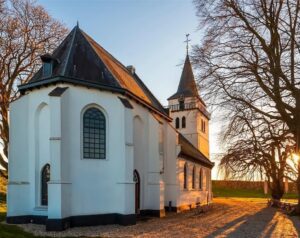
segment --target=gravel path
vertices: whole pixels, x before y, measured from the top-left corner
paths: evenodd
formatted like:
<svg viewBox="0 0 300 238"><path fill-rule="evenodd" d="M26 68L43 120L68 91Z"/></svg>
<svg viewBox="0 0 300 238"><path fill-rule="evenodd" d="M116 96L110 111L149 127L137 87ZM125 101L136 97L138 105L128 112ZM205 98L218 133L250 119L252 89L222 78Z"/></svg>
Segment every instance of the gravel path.
<svg viewBox="0 0 300 238"><path fill-rule="evenodd" d="M83 227L72 228L62 232L45 232L45 226L29 224L25 225L18 225L28 231L37 234L35 235L61 237L67 236L88 237L143 237L147 238L160 237L170 237L174 238L179 237L204 237L208 238L219 237L255 238L276 237L300 237L300 218L287 216L275 208L270 208L266 207L266 199L251 199L215 198L213 208L204 214L197 215L194 211L190 211L178 214L168 214L167 217L161 219L157 218L151 218L146 221L139 221L137 225L124 227L124 226L115 225Z"/></svg>

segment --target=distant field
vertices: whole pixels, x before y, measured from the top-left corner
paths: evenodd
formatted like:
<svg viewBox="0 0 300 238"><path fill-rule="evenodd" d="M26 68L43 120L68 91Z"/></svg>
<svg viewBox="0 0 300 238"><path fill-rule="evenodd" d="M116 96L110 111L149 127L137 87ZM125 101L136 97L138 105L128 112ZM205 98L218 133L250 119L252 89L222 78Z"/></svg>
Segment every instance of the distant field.
<svg viewBox="0 0 300 238"><path fill-rule="evenodd" d="M240 189L227 188L214 186L213 187L213 196L216 197L231 197L250 198L270 198L270 194L266 195L264 194L263 190L245 189L238 188ZM286 193L283 198L286 199L297 199L298 197L298 195L294 193Z"/></svg>

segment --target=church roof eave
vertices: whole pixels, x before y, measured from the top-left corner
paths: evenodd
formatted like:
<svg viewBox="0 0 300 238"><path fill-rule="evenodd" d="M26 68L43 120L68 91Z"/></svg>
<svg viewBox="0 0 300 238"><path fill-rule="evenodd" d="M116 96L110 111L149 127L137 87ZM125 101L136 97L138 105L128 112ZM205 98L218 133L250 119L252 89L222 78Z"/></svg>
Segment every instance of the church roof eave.
<svg viewBox="0 0 300 238"><path fill-rule="evenodd" d="M200 160L194 157L189 155L182 152L180 152L178 156L180 158L182 158L197 164L199 164L205 167L212 169L214 167L215 163L211 162L212 163L208 163L207 161Z"/></svg>
<svg viewBox="0 0 300 238"><path fill-rule="evenodd" d="M184 158L193 162L198 163L210 168L214 167L214 163L212 162L202 153L186 138L182 134L178 132L179 142L179 143L181 146L181 150L178 156Z"/></svg>
<svg viewBox="0 0 300 238"><path fill-rule="evenodd" d="M75 78L66 77L62 76L54 76L56 77L46 78L38 81L25 84L17 86L21 94L24 94L26 90L31 90L37 88L43 87L44 86L55 85L59 83L68 83L97 89L107 91L114 92L126 95L133 99L137 101L148 108L150 110L158 114L168 121L172 121L172 118L171 118L164 113L162 113L154 107L147 102L138 97L128 90L122 88L105 85L96 84L91 82L89 82Z"/></svg>

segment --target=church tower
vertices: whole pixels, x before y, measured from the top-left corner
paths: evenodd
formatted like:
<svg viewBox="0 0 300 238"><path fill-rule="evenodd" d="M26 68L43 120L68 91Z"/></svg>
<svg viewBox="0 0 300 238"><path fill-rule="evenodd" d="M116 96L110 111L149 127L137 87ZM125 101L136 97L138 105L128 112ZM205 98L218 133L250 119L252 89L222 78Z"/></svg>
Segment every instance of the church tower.
<svg viewBox="0 0 300 238"><path fill-rule="evenodd" d="M170 117L173 118L173 126L182 134L199 150L209 159L209 125L210 115L206 108L206 106L204 102L199 95L193 72L188 53L187 53L178 88L175 94L168 98L169 108Z"/></svg>

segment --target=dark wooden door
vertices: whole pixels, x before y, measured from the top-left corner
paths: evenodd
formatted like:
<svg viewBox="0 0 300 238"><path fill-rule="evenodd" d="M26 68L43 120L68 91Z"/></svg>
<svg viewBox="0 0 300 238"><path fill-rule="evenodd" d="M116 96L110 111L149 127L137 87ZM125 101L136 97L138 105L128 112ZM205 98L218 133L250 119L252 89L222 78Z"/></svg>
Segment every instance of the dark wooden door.
<svg viewBox="0 0 300 238"><path fill-rule="evenodd" d="M134 174L135 188L135 213L138 214L140 213L140 177L138 172L136 171L138 170L134 170Z"/></svg>

